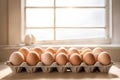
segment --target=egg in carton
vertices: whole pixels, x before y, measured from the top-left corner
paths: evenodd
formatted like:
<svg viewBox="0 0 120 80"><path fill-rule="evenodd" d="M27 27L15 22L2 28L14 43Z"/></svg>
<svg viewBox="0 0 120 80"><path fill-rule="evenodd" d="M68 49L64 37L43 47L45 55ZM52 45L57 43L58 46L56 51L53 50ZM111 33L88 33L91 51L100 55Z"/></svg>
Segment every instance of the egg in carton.
<svg viewBox="0 0 120 80"><path fill-rule="evenodd" d="M37 66L40 67L41 67L42 71L45 72L52 72L53 68L57 67L56 66L56 62L53 62L50 66L42 65L43 66L39 65Z"/></svg>
<svg viewBox="0 0 120 80"><path fill-rule="evenodd" d="M5 64L9 66L11 67L9 68L11 68L13 72L18 73L22 72L23 68L24 69L28 72L36 72L37 68L36 66L39 64L41 63L39 63L35 66L30 66L25 62L24 62L18 66L14 66L10 61L7 61Z"/></svg>
<svg viewBox="0 0 120 80"><path fill-rule="evenodd" d="M45 65L41 62L43 65L39 65L36 67L41 67L42 71L45 72L52 72L55 67L57 70L57 72L66 72L68 67L67 65L60 65L56 63L58 62L54 62L49 66L47 66Z"/></svg>
<svg viewBox="0 0 120 80"><path fill-rule="evenodd" d="M42 69L43 72L51 72L53 70L53 68L56 68L58 70L58 72L64 72L67 71L68 68L70 68L70 69L72 72L80 72L83 69L85 70L85 72L94 72L95 69L98 68L100 72L108 72L110 67L112 66L112 63L107 65L103 65L101 63L97 62L91 65L89 65L85 63L86 61L82 62L80 65L75 66L71 64L70 62L67 62L67 58L65 58L66 59L66 61L64 60L63 61L65 61L65 64L64 65L59 65L57 63L61 63L61 62L58 62L62 60L59 60L60 59L61 59L60 56L64 56L65 57L64 55L66 54L63 55L63 53L59 55L58 58L56 59L57 63L52 61L54 61L54 58L53 58L52 54L47 52L47 53L45 53L43 54L43 57L40 57L43 58L43 59L40 60L43 60L42 62L38 62L39 61L39 57L37 57L37 54L36 57L34 56L34 57L32 57L31 58L29 57L26 59L26 61L28 61L28 63L27 62L22 62L22 61L25 61L25 59L24 58L25 56L20 55L20 54L18 55L18 53L20 53L20 52L15 52L17 55L11 57L11 59L12 61L15 62L14 64L16 64L14 65L12 63L8 61L8 62L6 62L7 65L10 66L12 70L15 72L21 72L22 71L22 69L26 69L27 72L36 72L40 68ZM37 57L38 59L37 59L37 62L35 62L35 65L29 62L32 62L34 60L28 61L29 60L33 58L36 59L36 57ZM18 61L20 65L18 65L18 63L16 62L16 60L13 60L13 57L14 59L19 59L19 61ZM47 57L49 60L46 59L46 56L48 56L48 55L45 54L49 54L49 57ZM88 58L87 59L89 59L89 60L87 60L87 61L90 61L91 60L93 61L92 59ZM35 52L31 52L32 54L34 53L34 55L36 54ZM86 55L87 57L90 53ZM97 57L102 57L102 55ZM48 62L50 65L48 65ZM29 64L32 64L32 65L29 65ZM50 63L49 61L51 61ZM61 51L64 52L64 51ZM105 61L102 61L105 62ZM104 53L106 53L104 52ZM18 57L16 58L16 57ZM27 59L29 59L27 60ZM36 63L38 63L36 64ZM58 59L58 60L57 59ZM21 62L22 62L22 63ZM63 62L64 63L64 62ZM66 62L67 62L67 63ZM21 63L21 64L20 63ZM46 64L46 65L45 65ZM16 65L16 66L15 66Z"/></svg>
<svg viewBox="0 0 120 80"><path fill-rule="evenodd" d="M113 61L111 61L111 63L107 65L104 65L99 62L96 62L94 65L94 70L95 68L99 69L100 72L109 72L109 70L113 64Z"/></svg>
<svg viewBox="0 0 120 80"><path fill-rule="evenodd" d="M44 65L42 62L38 62L35 66L31 66L29 65L25 62L24 62L18 66L13 65L10 61L5 62L5 64L9 66L11 67L9 68L11 68L13 72L18 73L22 72L23 68L27 71L26 72L32 73L37 71L37 70L41 68L42 72L52 72L54 68L56 68L58 72L63 72L67 71L68 66L69 68L68 64L70 63L68 63L65 65L59 66L61 65L59 65L55 62L54 62L49 66Z"/></svg>
<svg viewBox="0 0 120 80"><path fill-rule="evenodd" d="M68 65L67 67L67 63L64 65L60 65L55 62L55 67L56 67L58 72L62 73L67 71Z"/></svg>
<svg viewBox="0 0 120 80"><path fill-rule="evenodd" d="M72 65L70 62L69 62L64 65L60 65L55 62L54 62L49 66L44 65L42 64L44 63L40 62L35 66L35 69L28 68L33 71L30 72L34 72L37 71L37 68L41 68L43 72L50 72L54 69L52 68L56 68L58 72L66 72L68 68L69 69L71 70L71 71L76 73L81 72L81 71L83 68L85 72L93 72L97 71L102 72L108 72L111 66L112 66L112 61L111 64L107 65L103 65L99 62L97 62L93 65L89 65L83 62L79 65L77 66ZM96 70L97 67L98 70ZM29 67L31 67L30 65Z"/></svg>
<svg viewBox="0 0 120 80"><path fill-rule="evenodd" d="M78 72L81 72L84 69L84 72L96 72L97 70L98 72L109 72L110 67L112 66L113 62L111 62L110 64L106 65L101 64L100 62L97 62L94 65L89 65L84 62L82 62L80 65L77 66L72 65L69 61L64 67L67 68L65 69L63 68L63 66L61 68L63 68L64 69L64 72L67 71L66 69L70 68L71 71L73 72L78 73ZM60 67L60 66L59 67Z"/></svg>
<svg viewBox="0 0 120 80"><path fill-rule="evenodd" d="M73 66L71 63L67 63L67 66L70 67L71 71L76 73L79 72L80 72L84 69L85 72L97 72L95 71L102 72L107 72L105 73L109 72L109 70L113 63L112 62L108 65L104 65L99 62L97 62L93 65L89 65L83 62L81 64L77 66Z"/></svg>
<svg viewBox="0 0 120 80"><path fill-rule="evenodd" d="M67 66L65 65L59 66L61 65L59 65L55 62L54 62L50 65L48 66L44 64L41 62L38 63L38 64L33 67L33 70L32 68L28 68L31 70L26 72L35 72L39 69L37 68L41 68L42 70L42 72L52 72L54 68L56 68L58 72L63 72L67 71ZM33 66L28 66L31 67Z"/></svg>
<svg viewBox="0 0 120 80"><path fill-rule="evenodd" d="M38 66L40 66L44 65L40 62L39 62L34 66L32 66L28 65L25 61L26 66L23 67L25 68L27 72L33 73L37 71L38 71L39 68L42 68Z"/></svg>
<svg viewBox="0 0 120 80"><path fill-rule="evenodd" d="M101 64L100 62L97 62L93 65L88 65L85 63L84 63L79 66L83 66L83 67L86 73L87 72L97 72L95 71L102 72L107 72L105 73L109 72L109 70L113 63L111 62L110 64L106 65Z"/></svg>
<svg viewBox="0 0 120 80"><path fill-rule="evenodd" d="M21 65L17 66L13 65L10 61L5 62L5 64L9 66L10 66L11 70L16 73L17 73L21 72L24 67L26 66L26 62L23 62Z"/></svg>
<svg viewBox="0 0 120 80"><path fill-rule="evenodd" d="M44 65L42 62L38 62L35 66L31 66L29 65L25 62L22 63L18 66L13 65L10 61L5 62L5 64L9 66L10 66L11 70L16 73L18 73L22 72L23 68L27 71L25 72L34 73L32 72L37 72L37 70L41 68L42 72L50 72L54 69L52 68L57 68L57 71L60 72L65 72L66 71L66 67L64 66L60 66L55 62L54 62L49 66Z"/></svg>
<svg viewBox="0 0 120 80"><path fill-rule="evenodd" d="M82 68L83 67L79 65L77 66L72 65L69 61L66 65L68 69L69 67L71 71L75 73L80 72L80 71ZM81 64L82 64L82 63L81 62Z"/></svg>

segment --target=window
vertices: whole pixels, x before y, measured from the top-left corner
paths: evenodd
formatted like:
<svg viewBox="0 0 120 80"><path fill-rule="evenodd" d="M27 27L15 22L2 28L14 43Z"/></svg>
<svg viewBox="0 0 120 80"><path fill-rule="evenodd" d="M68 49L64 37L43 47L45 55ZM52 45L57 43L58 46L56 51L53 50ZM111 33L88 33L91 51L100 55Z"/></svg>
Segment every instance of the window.
<svg viewBox="0 0 120 80"><path fill-rule="evenodd" d="M109 15L109 0L25 0L25 31L26 35L28 33L34 34L37 40L37 41L42 40L73 40L90 39L94 39L109 38Z"/></svg>

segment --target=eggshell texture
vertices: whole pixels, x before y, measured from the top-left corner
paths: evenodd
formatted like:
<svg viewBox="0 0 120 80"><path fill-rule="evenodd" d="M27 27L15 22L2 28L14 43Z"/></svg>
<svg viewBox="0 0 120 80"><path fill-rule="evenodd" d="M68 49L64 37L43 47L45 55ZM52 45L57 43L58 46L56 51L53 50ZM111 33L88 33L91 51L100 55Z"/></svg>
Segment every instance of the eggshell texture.
<svg viewBox="0 0 120 80"><path fill-rule="evenodd" d="M30 52L27 56L26 61L30 66L34 66L35 65L40 61L39 58L39 54L38 53L34 51L30 51Z"/></svg>
<svg viewBox="0 0 120 80"><path fill-rule="evenodd" d="M68 53L69 56L73 54L74 53L78 53L79 55L79 50L75 48L69 48Z"/></svg>
<svg viewBox="0 0 120 80"><path fill-rule="evenodd" d="M58 49L56 53L56 54L61 53L63 53L68 54L67 49L63 47L62 47Z"/></svg>
<svg viewBox="0 0 120 80"><path fill-rule="evenodd" d="M82 52L82 50L79 50L79 54L83 53Z"/></svg>
<svg viewBox="0 0 120 80"><path fill-rule="evenodd" d="M94 54L103 52L103 49L99 47L97 47L93 49L92 53Z"/></svg>
<svg viewBox="0 0 120 80"><path fill-rule="evenodd" d="M22 53L17 51L18 52L13 52L10 56L9 60L13 65L18 66L23 62L24 62L25 58L24 60L24 57Z"/></svg>
<svg viewBox="0 0 120 80"><path fill-rule="evenodd" d="M75 53L71 55L69 60L72 65L76 66L80 65L82 61L78 53Z"/></svg>
<svg viewBox="0 0 120 80"><path fill-rule="evenodd" d="M31 45L32 41L32 39L31 34L26 34L28 35L25 35L24 41L25 45Z"/></svg>
<svg viewBox="0 0 120 80"><path fill-rule="evenodd" d="M68 61L67 55L64 53L60 53L58 54L57 54L56 58L56 62L60 65L65 65Z"/></svg>
<svg viewBox="0 0 120 80"><path fill-rule="evenodd" d="M94 56L91 52L87 52L87 53L83 55L83 60L86 64L91 65L95 64L96 60L95 62L95 57Z"/></svg>
<svg viewBox="0 0 120 80"><path fill-rule="evenodd" d="M41 60L46 66L50 66L54 61L54 58L52 53L48 52L44 52L41 56Z"/></svg>
<svg viewBox="0 0 120 80"><path fill-rule="evenodd" d="M95 53L97 54L93 54L95 58L96 61L98 61L98 55L101 53Z"/></svg>
<svg viewBox="0 0 120 80"><path fill-rule="evenodd" d="M42 48L36 47L37 48L33 48L32 51L34 51L38 53L39 54L39 58L41 62L41 54L44 52Z"/></svg>
<svg viewBox="0 0 120 80"><path fill-rule="evenodd" d="M48 47L45 51L51 52L51 53L55 54L56 53L56 49L51 47Z"/></svg>
<svg viewBox="0 0 120 80"><path fill-rule="evenodd" d="M26 58L30 51L27 47L23 47L18 50L19 51L20 51L23 55L25 59L26 59Z"/></svg>
<svg viewBox="0 0 120 80"><path fill-rule="evenodd" d="M92 50L88 48L89 49L86 49L82 50L81 54L80 55L82 56L86 53L88 52L92 52Z"/></svg>
<svg viewBox="0 0 120 80"><path fill-rule="evenodd" d="M95 47L97 48L94 48L92 52L95 57L96 61L98 61L98 56L102 51L103 53L103 49L99 47Z"/></svg>
<svg viewBox="0 0 120 80"><path fill-rule="evenodd" d="M31 35L32 39L31 43L34 44L36 40L35 36L32 34Z"/></svg>
<svg viewBox="0 0 120 80"><path fill-rule="evenodd" d="M111 58L108 52L101 52L98 56L98 60L101 64L106 65L110 64L111 62Z"/></svg>

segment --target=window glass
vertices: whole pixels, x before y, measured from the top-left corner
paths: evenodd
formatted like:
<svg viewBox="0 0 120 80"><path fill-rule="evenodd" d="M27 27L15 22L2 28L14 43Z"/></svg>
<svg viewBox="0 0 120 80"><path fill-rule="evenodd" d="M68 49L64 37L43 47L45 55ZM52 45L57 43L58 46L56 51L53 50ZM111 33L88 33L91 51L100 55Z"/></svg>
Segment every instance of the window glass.
<svg viewBox="0 0 120 80"><path fill-rule="evenodd" d="M44 10L43 8L37 9L39 8L35 9L31 9L29 8L27 9L26 10L26 26L29 27L53 27L54 25L54 16L53 12L54 14L53 9L49 9L45 8Z"/></svg>
<svg viewBox="0 0 120 80"><path fill-rule="evenodd" d="M37 41L42 40L55 40L53 39L60 40L79 39L83 39L100 38L106 38L106 33L109 33L107 29L109 29L109 19L109 13L107 9L108 9L109 5L106 8L106 4L109 4L108 2L104 2L107 0L24 0L26 1L25 10L25 31L26 33L24 34L30 33L36 36Z"/></svg>
<svg viewBox="0 0 120 80"><path fill-rule="evenodd" d="M103 29L66 29L62 28L64 29L57 29L56 32L56 39L59 40L73 39L83 39L96 38L104 38L105 36L105 30Z"/></svg>
<svg viewBox="0 0 120 80"><path fill-rule="evenodd" d="M26 0L26 7L36 7L40 6L38 7L42 6L43 7L48 6L53 7L54 3L54 0Z"/></svg>
<svg viewBox="0 0 120 80"><path fill-rule="evenodd" d="M62 8L56 10L56 25L60 27L105 27L105 9L102 8L98 9L94 8L86 9L82 8L78 9L78 8L76 9L72 8L68 9L64 8L66 9L60 9Z"/></svg>
<svg viewBox="0 0 120 80"><path fill-rule="evenodd" d="M53 40L54 38L54 33L53 35L54 31L53 29L27 29L26 32L26 34L30 33L28 34L33 34L36 38L37 41L44 40Z"/></svg>
<svg viewBox="0 0 120 80"><path fill-rule="evenodd" d="M56 5L59 6L105 6L105 0L56 0Z"/></svg>

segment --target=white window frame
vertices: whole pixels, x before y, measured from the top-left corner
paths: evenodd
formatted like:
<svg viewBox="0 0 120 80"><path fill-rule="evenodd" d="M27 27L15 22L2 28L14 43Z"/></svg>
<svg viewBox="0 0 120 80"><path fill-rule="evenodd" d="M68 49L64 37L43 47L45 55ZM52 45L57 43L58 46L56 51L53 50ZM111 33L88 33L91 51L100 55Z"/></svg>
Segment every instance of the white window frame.
<svg viewBox="0 0 120 80"><path fill-rule="evenodd" d="M112 0L106 0L105 7L106 7L105 11L106 9L106 28L105 26L106 30L105 28L106 32L105 30L106 34L106 38L94 39L87 39L73 40L69 41L71 40L56 40L55 36L56 34L56 30L55 32L56 26L54 28L54 40L52 41L46 40L48 41L40 41L39 43L39 41L36 43L47 44L52 44L50 43L55 44L107 44L111 43L112 32L111 31L112 27L110 26L112 25L111 22L111 14L112 16L111 11L111 7L110 9L111 3L110 5L111 1ZM23 33L22 38L24 34L25 35L26 24L25 20L26 22L25 15L26 17L25 13L26 15L25 8L25 1L24 4L24 23L23 21L24 25L24 29ZM54 6L55 4L55 0L54 1ZM55 24L55 20L54 18L54 22ZM55 11L55 6L54 9Z"/></svg>

